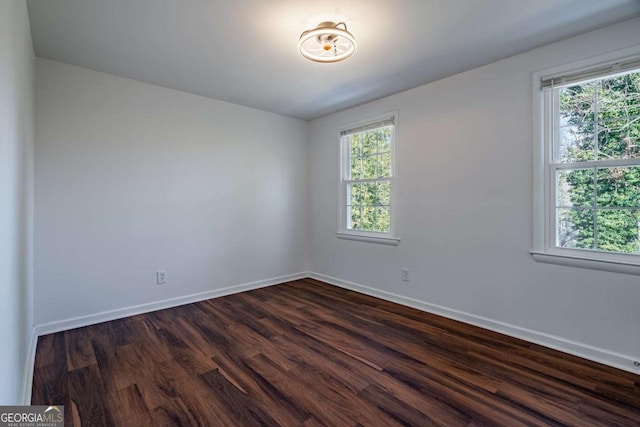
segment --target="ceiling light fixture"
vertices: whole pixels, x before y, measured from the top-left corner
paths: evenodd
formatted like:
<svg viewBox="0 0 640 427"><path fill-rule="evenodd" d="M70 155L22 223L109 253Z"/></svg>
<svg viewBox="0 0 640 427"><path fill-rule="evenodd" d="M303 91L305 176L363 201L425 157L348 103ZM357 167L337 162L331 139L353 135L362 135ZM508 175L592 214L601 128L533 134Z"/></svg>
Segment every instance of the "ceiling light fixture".
<svg viewBox="0 0 640 427"><path fill-rule="evenodd" d="M341 61L348 58L355 52L356 44L354 36L347 31L347 27L344 22L336 23L328 21L319 24L316 28L306 31L301 34L298 46L301 54L306 58L312 61L324 63L329 63ZM343 25L344 29L338 27Z"/></svg>

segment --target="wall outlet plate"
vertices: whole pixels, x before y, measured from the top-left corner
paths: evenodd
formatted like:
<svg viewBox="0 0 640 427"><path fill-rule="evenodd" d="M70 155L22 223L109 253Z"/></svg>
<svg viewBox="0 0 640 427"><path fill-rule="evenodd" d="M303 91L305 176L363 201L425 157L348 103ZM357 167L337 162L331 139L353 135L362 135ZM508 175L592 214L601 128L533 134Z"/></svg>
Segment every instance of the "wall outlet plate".
<svg viewBox="0 0 640 427"><path fill-rule="evenodd" d="M167 283L166 271L157 271L156 274L156 282L158 285Z"/></svg>
<svg viewBox="0 0 640 427"><path fill-rule="evenodd" d="M401 270L401 275L402 281L407 282L411 281L410 280L410 273L409 269L404 268L402 269Z"/></svg>

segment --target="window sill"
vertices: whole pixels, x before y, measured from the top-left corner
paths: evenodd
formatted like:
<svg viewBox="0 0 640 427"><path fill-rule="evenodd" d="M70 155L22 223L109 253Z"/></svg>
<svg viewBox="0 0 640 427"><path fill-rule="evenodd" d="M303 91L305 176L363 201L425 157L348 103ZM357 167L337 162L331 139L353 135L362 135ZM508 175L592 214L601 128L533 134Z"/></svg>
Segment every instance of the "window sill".
<svg viewBox="0 0 640 427"><path fill-rule="evenodd" d="M640 264L629 261L621 260L612 260L600 258L596 256L590 256L548 252L534 251L530 252L535 261L545 263L598 270L612 272L635 275L640 275Z"/></svg>
<svg viewBox="0 0 640 427"><path fill-rule="evenodd" d="M373 236L344 233L337 232L336 235L337 238L342 239L360 241L381 244L395 246L399 246L400 240L396 238L386 237L379 237Z"/></svg>

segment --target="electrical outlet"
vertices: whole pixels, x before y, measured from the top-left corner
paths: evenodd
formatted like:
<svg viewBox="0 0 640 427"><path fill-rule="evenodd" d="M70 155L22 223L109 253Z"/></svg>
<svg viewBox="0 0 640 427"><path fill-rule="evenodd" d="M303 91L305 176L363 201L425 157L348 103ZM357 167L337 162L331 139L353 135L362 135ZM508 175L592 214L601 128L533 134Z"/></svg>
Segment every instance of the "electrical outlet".
<svg viewBox="0 0 640 427"><path fill-rule="evenodd" d="M640 361L634 361L633 364L636 370L640 370Z"/></svg>
<svg viewBox="0 0 640 427"><path fill-rule="evenodd" d="M166 272L167 271L157 271L156 274L157 283L158 285L167 283Z"/></svg>
<svg viewBox="0 0 640 427"><path fill-rule="evenodd" d="M403 268L401 271L401 275L402 281L406 282L410 282L410 273L409 269Z"/></svg>

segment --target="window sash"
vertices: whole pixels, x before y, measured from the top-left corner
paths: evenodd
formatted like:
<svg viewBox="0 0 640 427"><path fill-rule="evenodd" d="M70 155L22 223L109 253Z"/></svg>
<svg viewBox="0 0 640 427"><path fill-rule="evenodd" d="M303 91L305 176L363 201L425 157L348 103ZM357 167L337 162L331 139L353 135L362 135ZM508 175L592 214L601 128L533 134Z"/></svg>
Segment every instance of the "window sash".
<svg viewBox="0 0 640 427"><path fill-rule="evenodd" d="M597 248L598 236L598 212L607 211L640 211L640 206L598 206L598 169L611 167L612 160L607 161L599 161L589 162L591 165L587 167L581 163L561 164L550 164L548 177L549 181L549 223L549 241L555 249L578 249L595 251L605 253L613 254L638 255L633 253L618 252L601 250ZM558 225L558 210L575 211L593 211L593 248L567 248L559 244ZM593 200L590 205L580 206L566 206L558 203L557 183L556 179L558 171L575 170L585 170L590 168L594 172L593 186ZM622 159L627 161L623 164L615 160L616 166L636 166L640 165L640 159ZM633 164L629 164L629 160L634 160Z"/></svg>
<svg viewBox="0 0 640 427"><path fill-rule="evenodd" d="M392 177L386 177L388 178L383 178L360 180L345 180L343 183L343 187L345 215L345 230L350 232L383 234L384 235L391 234L393 227L393 211L391 198L392 198L393 189ZM349 214L350 209L356 206L363 208L386 208L389 212L390 227L389 231L375 230L368 230L360 228L353 228L352 219ZM365 204L361 203L357 204L352 204L350 198L349 186L354 184L367 183L377 183L379 182L388 182L390 187L390 191L389 193L390 199L388 204Z"/></svg>

